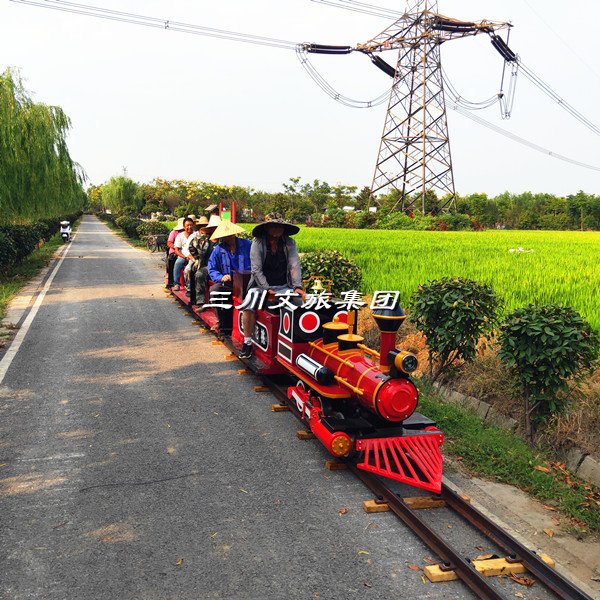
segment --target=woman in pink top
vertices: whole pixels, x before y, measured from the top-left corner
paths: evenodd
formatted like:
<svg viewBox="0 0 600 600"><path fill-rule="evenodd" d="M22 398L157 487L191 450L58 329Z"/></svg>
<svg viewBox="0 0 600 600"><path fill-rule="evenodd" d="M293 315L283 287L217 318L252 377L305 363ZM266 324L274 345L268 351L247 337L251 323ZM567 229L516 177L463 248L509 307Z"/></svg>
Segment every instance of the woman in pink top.
<svg viewBox="0 0 600 600"><path fill-rule="evenodd" d="M179 218L177 223L169 235L167 242L167 280L166 289L170 289L174 284L174 265L177 258L174 248L174 243L177 236L183 229L183 218Z"/></svg>

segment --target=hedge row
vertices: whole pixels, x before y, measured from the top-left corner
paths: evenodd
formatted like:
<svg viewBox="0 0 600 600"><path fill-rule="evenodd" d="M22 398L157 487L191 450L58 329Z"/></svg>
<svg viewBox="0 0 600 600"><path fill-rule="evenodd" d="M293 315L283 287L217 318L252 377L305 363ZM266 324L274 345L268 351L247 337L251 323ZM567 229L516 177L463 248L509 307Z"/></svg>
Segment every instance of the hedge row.
<svg viewBox="0 0 600 600"><path fill-rule="evenodd" d="M0 226L0 273L6 273L13 267L21 262L32 253L39 243L47 241L60 230L60 221L69 220L72 224L83 214L80 212L53 219L43 219L30 224L22 225L5 224Z"/></svg>
<svg viewBox="0 0 600 600"><path fill-rule="evenodd" d="M150 235L161 234L169 234L171 229L163 223L156 221L147 221L127 216L117 216L112 214L102 213L97 213L97 217L103 221L111 223L124 231L127 236L133 239L137 239L144 238Z"/></svg>

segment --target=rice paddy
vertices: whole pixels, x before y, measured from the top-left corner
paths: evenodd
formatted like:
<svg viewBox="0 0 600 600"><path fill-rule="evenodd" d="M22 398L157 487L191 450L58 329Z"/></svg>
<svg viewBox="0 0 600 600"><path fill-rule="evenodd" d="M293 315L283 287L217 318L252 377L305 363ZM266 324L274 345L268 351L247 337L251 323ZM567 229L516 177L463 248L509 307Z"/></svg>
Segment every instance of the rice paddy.
<svg viewBox="0 0 600 600"><path fill-rule="evenodd" d="M363 270L363 293L367 294L377 290L398 290L404 305L420 284L447 276L459 276L490 284L504 300L506 309L510 310L531 303L543 304L556 303L573 307L599 332L600 328L599 294L600 290L600 232L521 231L445 232L324 229L303 227L296 238L300 253L334 248L355 262Z"/></svg>

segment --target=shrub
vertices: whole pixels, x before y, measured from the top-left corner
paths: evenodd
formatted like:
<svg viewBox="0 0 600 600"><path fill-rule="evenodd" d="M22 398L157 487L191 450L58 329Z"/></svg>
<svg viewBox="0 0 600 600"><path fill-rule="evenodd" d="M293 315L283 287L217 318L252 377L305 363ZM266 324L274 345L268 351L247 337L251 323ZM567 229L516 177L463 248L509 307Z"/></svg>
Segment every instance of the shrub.
<svg viewBox="0 0 600 600"><path fill-rule="evenodd" d="M59 231L60 227L60 221L65 220L69 220L72 224L76 219L71 220L68 215L64 217L52 218L41 219L36 223L43 226L43 231L44 235L41 238L47 241L55 234Z"/></svg>
<svg viewBox="0 0 600 600"><path fill-rule="evenodd" d="M156 213L160 211L160 207L156 204L153 202L148 202L142 207L141 212L142 214L149 215L152 213Z"/></svg>
<svg viewBox="0 0 600 600"><path fill-rule="evenodd" d="M115 215L114 215L110 213L100 212L101 213L96 213L96 215L100 220L114 224L115 224Z"/></svg>
<svg viewBox="0 0 600 600"><path fill-rule="evenodd" d="M125 232L127 236L134 239L138 239L138 234L137 227L143 223L140 219L138 219L126 216L120 216L115 219L114 223Z"/></svg>
<svg viewBox="0 0 600 600"><path fill-rule="evenodd" d="M458 231L472 230L472 224L471 220L469 216L457 213L447 213L442 215L437 219L440 226L443 222L446 226L445 230Z"/></svg>
<svg viewBox="0 0 600 600"><path fill-rule="evenodd" d="M19 263L33 251L40 239L38 229L33 225L4 225L0 227L0 233L4 234L11 239L16 253L15 262Z"/></svg>
<svg viewBox="0 0 600 600"><path fill-rule="evenodd" d="M0 273L6 273L16 260L17 252L11 237L5 233L0 232Z"/></svg>
<svg viewBox="0 0 600 600"><path fill-rule="evenodd" d="M402 230L415 229L415 225L414 220L404 213L399 211L397 211L380 218L377 224L377 229L400 229Z"/></svg>
<svg viewBox="0 0 600 600"><path fill-rule="evenodd" d="M321 277L325 280L331 281L331 291L334 296L338 296L347 291L354 290L360 290L362 275L358 266L350 261L338 251L329 250L307 253L301 256L301 268L304 281L312 276L317 276Z"/></svg>
<svg viewBox="0 0 600 600"><path fill-rule="evenodd" d="M524 391L526 406L526 431L529 442L533 441L537 425L546 420L549 415L564 410L568 401L565 397L559 397L558 392L566 390L568 379L583 371L592 369L598 354L598 338L589 325L573 308L556 305L539 306L529 305L510 313L501 327L499 339L500 346L499 355L501 359L507 366L514 368Z"/></svg>
<svg viewBox="0 0 600 600"><path fill-rule="evenodd" d="M167 226L160 222L156 221L146 221L137 226L137 233L139 237L143 237L151 235L162 234L168 235L171 230Z"/></svg>
<svg viewBox="0 0 600 600"><path fill-rule="evenodd" d="M475 358L476 345L481 336L487 337L491 334L496 317L496 312L502 303L490 286L467 279L459 278L445 278L418 287L411 299L412 318L418 330L426 336L429 355L429 369L428 378L432 383L436 381L442 372L458 360L469 362ZM434 357L437 363L435 371L433 367Z"/></svg>

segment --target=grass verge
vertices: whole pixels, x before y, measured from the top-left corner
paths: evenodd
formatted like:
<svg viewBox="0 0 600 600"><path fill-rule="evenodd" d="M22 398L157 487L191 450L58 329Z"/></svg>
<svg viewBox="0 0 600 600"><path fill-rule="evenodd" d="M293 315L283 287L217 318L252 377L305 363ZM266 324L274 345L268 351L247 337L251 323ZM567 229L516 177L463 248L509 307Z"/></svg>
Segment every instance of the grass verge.
<svg viewBox="0 0 600 600"><path fill-rule="evenodd" d="M60 234L56 234L47 242L31 254L19 265L12 269L6 274L0 275L0 319L5 318L8 303L16 296L19 291L28 281L39 273L43 267L47 266L52 259L55 252L63 243Z"/></svg>
<svg viewBox="0 0 600 600"><path fill-rule="evenodd" d="M419 410L436 421L446 438L444 452L455 456L472 474L488 476L500 482L519 487L548 506L567 515L571 520L573 526L582 530L600 531L600 493L591 486L570 475L561 463L554 462L542 453L531 448L515 434L487 424L474 414L458 406L442 402L434 389L422 382L418 384L421 392Z"/></svg>

